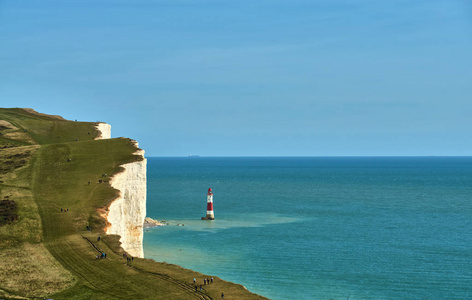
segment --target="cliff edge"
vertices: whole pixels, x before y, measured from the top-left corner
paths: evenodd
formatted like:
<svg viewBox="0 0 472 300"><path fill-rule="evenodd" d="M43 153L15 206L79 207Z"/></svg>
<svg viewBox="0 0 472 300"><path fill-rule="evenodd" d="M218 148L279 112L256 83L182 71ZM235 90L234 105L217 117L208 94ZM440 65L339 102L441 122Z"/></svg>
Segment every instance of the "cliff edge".
<svg viewBox="0 0 472 300"><path fill-rule="evenodd" d="M146 215L146 169L147 161L144 157L144 150L138 148L138 143L133 141L138 149L134 154L141 156L141 160L121 165L123 170L117 174L113 176L110 182L111 186L119 191L119 196L109 205L107 213L103 216L107 219L108 226L105 229L106 234L114 234L120 236L121 247L127 252L133 256L142 258L144 257L143 246L143 226ZM104 123L97 123L97 129L102 132L98 139L106 139L111 137L111 125Z"/></svg>
<svg viewBox="0 0 472 300"><path fill-rule="evenodd" d="M111 137L111 125L107 123L99 122L100 123L96 123L95 128L98 130L99 134L95 139L95 140L102 139L110 139Z"/></svg>

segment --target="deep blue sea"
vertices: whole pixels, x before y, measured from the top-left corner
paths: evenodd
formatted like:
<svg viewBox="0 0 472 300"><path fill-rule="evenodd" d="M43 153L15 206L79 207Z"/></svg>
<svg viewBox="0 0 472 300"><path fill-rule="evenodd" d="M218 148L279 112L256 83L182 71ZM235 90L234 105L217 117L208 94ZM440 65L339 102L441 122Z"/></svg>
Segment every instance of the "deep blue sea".
<svg viewBox="0 0 472 300"><path fill-rule="evenodd" d="M176 264L244 285L251 291L275 299L472 299L472 157L352 157L208 158L148 158L148 194L147 215L155 219L168 221L171 225L147 229L144 238L144 257ZM200 221L206 213L206 193L209 187L213 188L215 221Z"/></svg>

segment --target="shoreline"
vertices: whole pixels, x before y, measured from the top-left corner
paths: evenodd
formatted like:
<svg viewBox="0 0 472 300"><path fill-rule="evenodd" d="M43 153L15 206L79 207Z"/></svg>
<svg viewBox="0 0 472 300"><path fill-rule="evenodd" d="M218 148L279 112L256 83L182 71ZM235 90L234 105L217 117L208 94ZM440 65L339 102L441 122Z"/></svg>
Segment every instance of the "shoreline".
<svg viewBox="0 0 472 300"><path fill-rule="evenodd" d="M169 224L165 221L158 221L153 219L149 217L146 217L144 220L143 227L144 229L168 225Z"/></svg>

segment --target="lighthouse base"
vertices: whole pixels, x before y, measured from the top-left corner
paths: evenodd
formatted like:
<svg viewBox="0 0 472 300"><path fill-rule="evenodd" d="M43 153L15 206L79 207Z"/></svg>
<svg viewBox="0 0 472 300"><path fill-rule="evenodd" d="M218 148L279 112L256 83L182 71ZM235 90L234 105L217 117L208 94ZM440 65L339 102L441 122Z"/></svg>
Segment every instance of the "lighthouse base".
<svg viewBox="0 0 472 300"><path fill-rule="evenodd" d="M207 217L202 217L201 220L212 220L216 219L212 216L205 216Z"/></svg>

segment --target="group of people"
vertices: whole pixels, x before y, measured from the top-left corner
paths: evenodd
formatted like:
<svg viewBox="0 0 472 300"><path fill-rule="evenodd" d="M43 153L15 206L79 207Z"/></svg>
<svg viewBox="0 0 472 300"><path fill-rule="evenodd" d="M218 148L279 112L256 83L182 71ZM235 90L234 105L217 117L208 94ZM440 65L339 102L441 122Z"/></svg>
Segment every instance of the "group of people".
<svg viewBox="0 0 472 300"><path fill-rule="evenodd" d="M204 285L208 284L213 283L213 277L211 278L204 278ZM196 278L193 278L193 282L195 286L196 283Z"/></svg>
<svg viewBox="0 0 472 300"><path fill-rule="evenodd" d="M105 182L105 181L101 179L100 178L98 182L101 183ZM106 172L105 174L102 174L102 177L107 177L107 176ZM92 182L88 181L88 185L92 184L90 183Z"/></svg>
<svg viewBox="0 0 472 300"><path fill-rule="evenodd" d="M70 210L67 208L61 208L61 212L67 212Z"/></svg>
<svg viewBox="0 0 472 300"><path fill-rule="evenodd" d="M208 279L206 278L204 278L204 282L203 286L204 285L208 284L213 283L213 277L212 277ZM193 278L193 282L195 286L195 291L198 291L198 285L196 283L196 278ZM203 287L200 283L199 290L202 291L203 289ZM224 293L221 294L221 299L224 299Z"/></svg>
<svg viewBox="0 0 472 300"><path fill-rule="evenodd" d="M134 257L132 256L127 256L129 255L125 252L124 254L123 252L123 258L126 258L128 262L135 260L134 259Z"/></svg>
<svg viewBox="0 0 472 300"><path fill-rule="evenodd" d="M208 284L213 283L213 278L204 278L204 282L203 286L204 285ZM193 282L195 286L195 291L198 291L198 287L196 283L196 278L193 278ZM201 284L200 285L199 287L200 289L201 292L203 288Z"/></svg>
<svg viewBox="0 0 472 300"><path fill-rule="evenodd" d="M97 258L95 259L106 259L106 254L107 253L103 252L95 257Z"/></svg>

